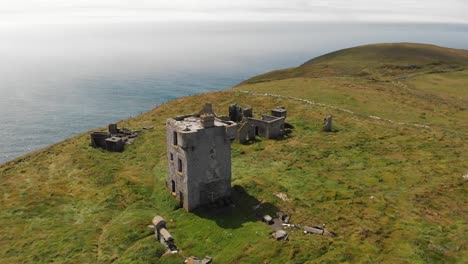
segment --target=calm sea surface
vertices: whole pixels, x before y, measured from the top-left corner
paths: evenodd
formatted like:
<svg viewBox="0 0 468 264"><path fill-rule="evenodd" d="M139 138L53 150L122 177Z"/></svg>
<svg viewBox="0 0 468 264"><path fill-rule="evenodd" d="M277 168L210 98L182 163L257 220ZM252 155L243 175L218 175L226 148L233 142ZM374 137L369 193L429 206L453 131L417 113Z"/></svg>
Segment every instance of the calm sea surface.
<svg viewBox="0 0 468 264"><path fill-rule="evenodd" d="M421 42L457 48L468 49L468 25L412 25L289 23L139 23L66 25L0 26L0 164L31 151L62 140L79 133L150 110L155 106L180 96L228 88L252 76L269 71L298 65L313 57L335 50L357 45L384 42Z"/></svg>

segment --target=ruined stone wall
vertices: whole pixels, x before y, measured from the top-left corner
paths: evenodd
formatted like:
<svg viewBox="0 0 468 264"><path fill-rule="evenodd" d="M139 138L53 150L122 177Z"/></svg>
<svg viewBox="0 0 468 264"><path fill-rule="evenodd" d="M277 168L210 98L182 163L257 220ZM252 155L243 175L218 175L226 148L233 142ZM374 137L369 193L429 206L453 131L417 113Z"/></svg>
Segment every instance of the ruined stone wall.
<svg viewBox="0 0 468 264"><path fill-rule="evenodd" d="M247 143L249 140L253 140L255 137L255 133L254 128L249 120L247 120L240 125L240 127L237 131L237 135L236 139L239 140L240 143L243 144Z"/></svg>
<svg viewBox="0 0 468 264"><path fill-rule="evenodd" d="M281 117L286 118L287 116L287 110L283 107L278 107L276 108L271 110L271 116L277 117Z"/></svg>
<svg viewBox="0 0 468 264"><path fill-rule="evenodd" d="M233 104L228 107L229 115L231 121L238 122L242 121L243 117L243 111L241 106L237 104Z"/></svg>
<svg viewBox="0 0 468 264"><path fill-rule="evenodd" d="M226 126L226 131L227 137L231 140L237 139L236 138L237 131L239 127L239 125L238 124L234 124L232 125L231 125L227 127Z"/></svg>
<svg viewBox="0 0 468 264"><path fill-rule="evenodd" d="M271 116L267 115L262 115L262 120L265 121L274 121L278 119L278 117Z"/></svg>
<svg viewBox="0 0 468 264"><path fill-rule="evenodd" d="M91 145L94 147L100 147L105 149L106 147L106 139L110 137L110 135L106 132L92 132L91 135Z"/></svg>
<svg viewBox="0 0 468 264"><path fill-rule="evenodd" d="M328 115L328 116L324 118L324 126L323 130L326 132L331 132L332 130L332 115Z"/></svg>
<svg viewBox="0 0 468 264"><path fill-rule="evenodd" d="M267 122L258 119L250 118L249 117L249 122L251 125L255 135L256 135L267 138L268 132Z"/></svg>
<svg viewBox="0 0 468 264"><path fill-rule="evenodd" d="M254 128L255 133L260 136L265 138L272 139L277 138L283 135L284 133L284 127L285 119L283 118L278 118L265 115L262 115L262 120L251 118L249 118L249 121Z"/></svg>
<svg viewBox="0 0 468 264"><path fill-rule="evenodd" d="M167 146L168 172L168 176L167 185L168 189L172 192L186 209L188 192L187 187L187 180L183 174L186 170L186 159L185 152L182 147L181 143L183 138L180 133L177 133L178 143L177 145L174 145L174 132L176 132L175 120L169 119L166 124L167 130L166 142ZM182 161L182 173L179 173L178 165L179 159ZM175 185L173 189L173 184ZM186 142L189 140L185 140Z"/></svg>
<svg viewBox="0 0 468 264"><path fill-rule="evenodd" d="M196 134L196 145L189 148L190 151L186 153L187 163L187 185L191 192L188 194L189 200L188 211L200 205L212 203L219 199L226 197L230 197L231 191L231 148L230 141L227 136L225 127L214 127L200 130Z"/></svg>
<svg viewBox="0 0 468 264"><path fill-rule="evenodd" d="M278 118L270 116L264 115L262 115L262 119L266 121L268 121L267 128L267 138L272 139L281 137L284 133L284 127L285 119L283 118Z"/></svg>

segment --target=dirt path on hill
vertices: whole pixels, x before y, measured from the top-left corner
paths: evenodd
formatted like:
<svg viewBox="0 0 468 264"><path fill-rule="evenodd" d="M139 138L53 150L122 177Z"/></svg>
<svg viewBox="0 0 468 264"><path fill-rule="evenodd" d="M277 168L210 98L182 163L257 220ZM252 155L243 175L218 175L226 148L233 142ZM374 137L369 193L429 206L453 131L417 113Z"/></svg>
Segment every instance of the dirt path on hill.
<svg viewBox="0 0 468 264"><path fill-rule="evenodd" d="M377 120L383 121L394 124L400 125L404 125L427 129L431 129L431 127L422 124L403 122L397 122L390 119L383 118L378 116L370 115L358 114L350 110L344 108L340 108L336 106L321 103L310 100L289 96L284 96L276 94L264 93L257 93L245 90L237 90L233 92L245 93L257 96L265 96L270 97L287 99L297 101L305 104L316 105L336 110L359 116Z"/></svg>

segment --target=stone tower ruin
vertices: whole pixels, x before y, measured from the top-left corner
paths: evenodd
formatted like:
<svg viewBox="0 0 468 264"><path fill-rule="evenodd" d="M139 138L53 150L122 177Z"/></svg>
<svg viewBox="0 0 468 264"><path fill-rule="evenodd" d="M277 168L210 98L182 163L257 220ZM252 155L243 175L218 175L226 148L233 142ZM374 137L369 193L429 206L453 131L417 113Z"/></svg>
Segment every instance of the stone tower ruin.
<svg viewBox="0 0 468 264"><path fill-rule="evenodd" d="M168 119L166 124L167 132L167 150L169 169L167 184L170 191L179 201L180 206L190 211L202 205L214 203L226 203L230 199L231 191L231 142L235 137L238 125L234 122L220 120L212 110L211 104L207 103L199 114L191 115L186 115Z"/></svg>

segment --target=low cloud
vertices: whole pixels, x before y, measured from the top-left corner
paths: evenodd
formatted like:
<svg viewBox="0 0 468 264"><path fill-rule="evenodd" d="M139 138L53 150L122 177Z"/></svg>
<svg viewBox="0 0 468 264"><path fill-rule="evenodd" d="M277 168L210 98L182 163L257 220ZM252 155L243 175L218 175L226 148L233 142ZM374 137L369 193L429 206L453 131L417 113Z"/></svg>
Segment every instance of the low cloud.
<svg viewBox="0 0 468 264"><path fill-rule="evenodd" d="M468 23L468 2L461 0L428 0L423 2L414 0L399 0L387 1L358 0L348 1L342 0L316 1L294 0L240 0L234 1L224 0L93 0L17 0L6 3L0 3L0 23L21 23L25 24L44 23L80 23L102 21L230 21L314 21L337 22L395 22L448 23Z"/></svg>

